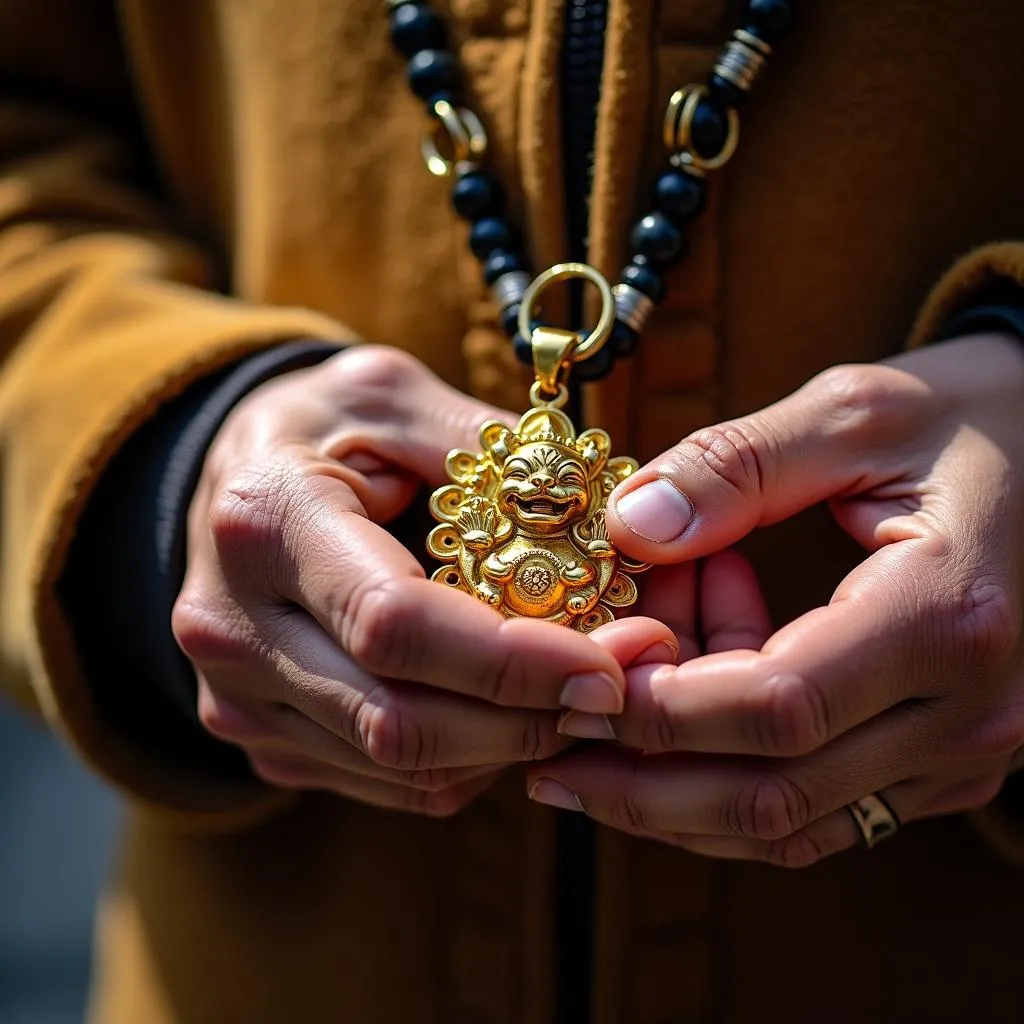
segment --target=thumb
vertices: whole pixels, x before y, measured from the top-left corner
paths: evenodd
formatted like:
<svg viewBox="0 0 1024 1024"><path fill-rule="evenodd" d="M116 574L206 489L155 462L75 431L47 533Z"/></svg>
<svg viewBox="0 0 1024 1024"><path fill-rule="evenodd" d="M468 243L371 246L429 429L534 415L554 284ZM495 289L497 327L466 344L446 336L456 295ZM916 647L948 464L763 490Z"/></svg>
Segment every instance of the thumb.
<svg viewBox="0 0 1024 1024"><path fill-rule="evenodd" d="M838 367L819 375L792 395L754 414L697 431L623 481L610 496L607 524L611 541L631 557L660 565L705 556L728 547L757 527L780 521L814 504L863 485L873 468L867 464L872 451L881 451L893 418L873 412L892 404L880 395L874 367Z"/></svg>

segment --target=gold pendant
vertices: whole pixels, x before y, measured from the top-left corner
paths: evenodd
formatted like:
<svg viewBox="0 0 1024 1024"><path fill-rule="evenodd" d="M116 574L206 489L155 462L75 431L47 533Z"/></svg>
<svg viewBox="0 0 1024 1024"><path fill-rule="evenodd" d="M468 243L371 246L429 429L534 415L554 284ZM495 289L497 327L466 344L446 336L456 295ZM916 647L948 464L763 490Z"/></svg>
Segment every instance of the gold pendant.
<svg viewBox="0 0 1024 1024"><path fill-rule="evenodd" d="M611 440L605 431L593 428L578 435L572 421L561 409L569 396L564 380L573 363L594 354L607 340L614 324L614 299L605 278L588 265L572 263L554 266L533 281L521 303L520 332L532 340L537 378L529 393L533 407L522 416L514 431L496 421L485 422L480 431L481 451L452 450L445 465L451 482L432 493L430 511L439 524L428 536L427 549L445 564L432 575L434 580L477 597L507 617L536 617L588 632L614 619L614 609L633 605L638 595L632 576L648 566L625 559L609 541L605 524L606 501L613 488L638 468L635 459L610 456ZM529 328L534 306L545 286L569 278L584 278L597 286L602 298L602 312L597 326L585 339L575 332L547 327Z"/></svg>

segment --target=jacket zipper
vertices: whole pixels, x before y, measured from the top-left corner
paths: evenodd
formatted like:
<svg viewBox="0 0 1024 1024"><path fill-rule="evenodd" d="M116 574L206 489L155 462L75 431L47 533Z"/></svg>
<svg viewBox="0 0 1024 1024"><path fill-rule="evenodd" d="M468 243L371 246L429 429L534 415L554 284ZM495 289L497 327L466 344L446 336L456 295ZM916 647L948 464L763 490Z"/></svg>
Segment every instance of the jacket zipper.
<svg viewBox="0 0 1024 1024"><path fill-rule="evenodd" d="M587 259L590 198L598 102L600 94L607 16L607 0L568 0L565 7L565 26L561 68L561 103L566 225L566 259L585 263ZM595 826L584 814L563 812L559 815L556 842L556 940L557 960L555 1021L559 1024L590 1024L595 954ZM571 323L582 323L582 288L571 291ZM572 416L579 422L578 388L571 389Z"/></svg>

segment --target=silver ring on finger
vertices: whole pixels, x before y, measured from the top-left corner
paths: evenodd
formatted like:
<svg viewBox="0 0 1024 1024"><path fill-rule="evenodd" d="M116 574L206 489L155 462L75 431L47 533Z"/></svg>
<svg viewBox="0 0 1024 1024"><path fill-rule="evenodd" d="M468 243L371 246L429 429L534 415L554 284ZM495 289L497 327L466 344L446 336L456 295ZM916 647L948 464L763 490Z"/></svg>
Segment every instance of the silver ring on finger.
<svg viewBox="0 0 1024 1024"><path fill-rule="evenodd" d="M877 793L872 793L847 805L848 810L859 830L866 848L871 849L878 843L894 836L900 828L899 817L885 799Z"/></svg>

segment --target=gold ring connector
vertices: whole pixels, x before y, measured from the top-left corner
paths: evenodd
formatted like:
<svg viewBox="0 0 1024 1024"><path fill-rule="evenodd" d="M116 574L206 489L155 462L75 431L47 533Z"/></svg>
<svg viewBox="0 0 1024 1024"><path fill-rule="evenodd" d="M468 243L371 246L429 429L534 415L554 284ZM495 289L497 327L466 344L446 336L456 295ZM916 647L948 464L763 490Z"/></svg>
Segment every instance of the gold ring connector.
<svg viewBox="0 0 1024 1024"><path fill-rule="evenodd" d="M473 112L465 108L457 108L445 100L439 100L432 106L436 120L431 133L425 137L421 145L422 153L428 169L434 176L445 177L453 176L460 167L477 165L486 153L488 142L486 132L481 122ZM445 136L452 156L448 157L441 154L440 143Z"/></svg>
<svg viewBox="0 0 1024 1024"><path fill-rule="evenodd" d="M528 287L521 301L518 324L520 334L526 339L532 338L531 322L536 304L541 295L550 285L569 279L583 279L596 286L601 298L601 310L597 325L575 347L571 355L571 362L579 362L599 352L611 335L615 319L615 303L611 288L602 274L587 264L571 262L555 265L541 273Z"/></svg>
<svg viewBox="0 0 1024 1024"><path fill-rule="evenodd" d="M711 94L709 88L703 84L691 84L674 92L668 104L663 125L663 140L670 153L670 161L697 173L718 170L732 158L738 146L740 125L738 113L733 109L726 110L728 133L720 153L710 158L702 157L694 148L692 142L692 127L699 104Z"/></svg>

